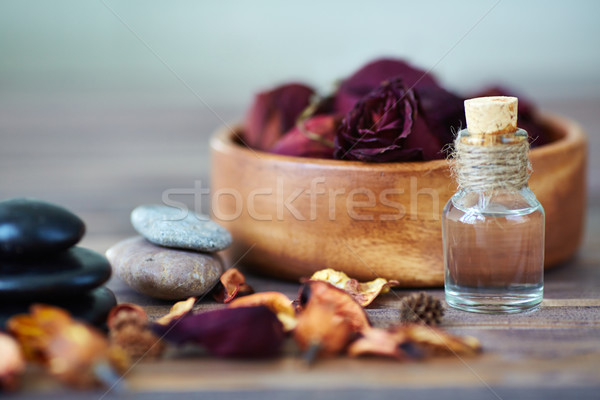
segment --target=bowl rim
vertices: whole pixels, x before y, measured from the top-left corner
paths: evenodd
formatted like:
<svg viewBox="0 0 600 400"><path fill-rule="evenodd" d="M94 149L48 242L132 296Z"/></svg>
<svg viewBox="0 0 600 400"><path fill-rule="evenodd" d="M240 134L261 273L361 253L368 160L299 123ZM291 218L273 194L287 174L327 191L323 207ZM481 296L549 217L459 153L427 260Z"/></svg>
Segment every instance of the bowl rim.
<svg viewBox="0 0 600 400"><path fill-rule="evenodd" d="M357 161L303 157L275 154L251 148L247 146L241 145L234 140L235 135L241 139L242 123L221 126L210 138L210 147L214 150L231 155L254 157L270 163L296 165L294 164L309 165L322 168L338 168L343 167L350 170L357 170L366 171L370 170L399 172L404 171L429 171L448 168L448 161L444 159L425 161L395 162L383 163L372 163ZM581 126L574 121L565 117L550 113L540 112L539 117L542 123L555 127L558 138L552 142L532 149L530 153L533 158L548 156L564 151L565 146L575 146L588 141Z"/></svg>

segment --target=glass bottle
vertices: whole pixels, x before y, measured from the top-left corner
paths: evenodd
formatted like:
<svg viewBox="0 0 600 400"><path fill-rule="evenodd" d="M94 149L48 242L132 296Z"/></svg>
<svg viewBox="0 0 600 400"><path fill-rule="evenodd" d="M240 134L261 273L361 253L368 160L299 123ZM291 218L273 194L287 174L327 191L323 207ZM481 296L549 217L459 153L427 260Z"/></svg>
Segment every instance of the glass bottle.
<svg viewBox="0 0 600 400"><path fill-rule="evenodd" d="M527 184L529 173L527 132L516 127L517 109L517 99L508 97L475 98L464 102L468 128L460 131L455 142L455 162L453 169L460 189L449 201L443 210L442 221L445 270L445 291L446 301L450 306L467 311L487 313L510 313L524 311L539 306L543 297L544 232L545 217L543 208Z"/></svg>

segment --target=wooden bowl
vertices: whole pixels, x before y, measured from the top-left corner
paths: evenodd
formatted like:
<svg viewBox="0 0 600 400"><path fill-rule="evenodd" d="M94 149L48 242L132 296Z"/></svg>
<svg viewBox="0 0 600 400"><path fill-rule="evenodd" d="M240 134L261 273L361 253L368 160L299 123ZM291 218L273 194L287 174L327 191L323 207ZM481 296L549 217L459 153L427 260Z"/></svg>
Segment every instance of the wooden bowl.
<svg viewBox="0 0 600 400"><path fill-rule="evenodd" d="M444 274L440 215L444 206L456 190L446 160L380 164L283 156L252 150L239 144L237 133L223 128L211 138L212 165L211 189L213 218L232 232L234 244L225 254L230 265L239 262L255 270L272 276L293 279L310 276L314 271L328 267L344 271L352 277L363 280L379 277L399 280L404 287L443 286ZM564 261L574 254L581 243L585 210L587 141L584 132L576 123L556 116L544 115L543 120L551 130L554 142L531 150L530 157L534 169L529 185L544 207L546 214L545 266L550 267Z"/></svg>

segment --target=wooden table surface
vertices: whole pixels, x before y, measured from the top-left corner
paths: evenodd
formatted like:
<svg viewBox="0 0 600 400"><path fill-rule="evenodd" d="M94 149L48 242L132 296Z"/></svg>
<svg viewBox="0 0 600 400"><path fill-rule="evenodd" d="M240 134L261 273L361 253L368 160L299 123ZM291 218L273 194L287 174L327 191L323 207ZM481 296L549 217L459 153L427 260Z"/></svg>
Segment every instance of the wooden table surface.
<svg viewBox="0 0 600 400"><path fill-rule="evenodd" d="M291 348L282 358L264 361L235 361L201 357L174 358L137 364L124 378L132 395L148 398L200 397L221 399L279 397L288 399L323 398L371 399L386 396L425 399L599 398L600 379L600 194L599 163L600 100L550 102L543 104L544 109L569 116L583 124L590 137L590 190L585 239L577 257L545 274L545 299L541 308L533 312L507 316L474 314L448 310L442 326L451 333L472 335L480 339L484 348L483 354L473 358L452 357L409 363L374 358L360 359L337 358L320 361L310 368L305 367ZM80 101L55 101L15 104L6 99L0 100L0 198L28 195L59 203L73 210L86 221L88 232L81 245L103 252L114 243L135 233L129 223L129 212L140 203L159 203L164 190L176 188L193 188L197 181L208 187L208 137L222 122L202 106L173 109L145 106L122 106ZM25 376L22 391L15 394L15 398L111 398L119 395L113 392L96 391L83 393L66 391L34 367ZM375 326L385 326L398 318L398 299L410 291L395 290L376 301L367 311ZM143 305L152 316L165 313L171 304L135 294L116 278L108 283L120 302L133 302ZM279 290L294 298L299 285L250 275L249 280L257 291ZM242 113L239 109L217 108L216 112L225 120L237 120ZM217 307L211 300L203 300L198 307L205 309ZM442 299L442 288L427 291ZM193 198L182 196L181 200L193 205Z"/></svg>

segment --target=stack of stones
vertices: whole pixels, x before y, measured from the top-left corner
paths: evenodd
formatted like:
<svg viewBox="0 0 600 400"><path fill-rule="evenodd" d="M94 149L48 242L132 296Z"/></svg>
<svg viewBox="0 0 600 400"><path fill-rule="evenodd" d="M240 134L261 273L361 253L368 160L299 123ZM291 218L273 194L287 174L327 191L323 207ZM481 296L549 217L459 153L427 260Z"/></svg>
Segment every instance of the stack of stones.
<svg viewBox="0 0 600 400"><path fill-rule="evenodd" d="M232 242L231 236L227 230L211 220L207 216L188 211L161 205L141 205L131 212L131 222L136 231L141 235L121 241L109 249L106 254L116 274L134 290L152 297L167 300L178 300L194 296L202 296L212 289L224 271L224 266L220 257L215 253L228 247Z"/></svg>
<svg viewBox="0 0 600 400"><path fill-rule="evenodd" d="M50 304L66 309L75 317L97 326L103 326L109 311L116 303L114 294L102 285L111 277L111 267L104 256L86 248L75 246L85 234L85 226L82 220L71 212L57 205L30 198L15 198L0 202L0 330L4 329L6 320L15 314L28 312L29 306L34 303Z"/></svg>

